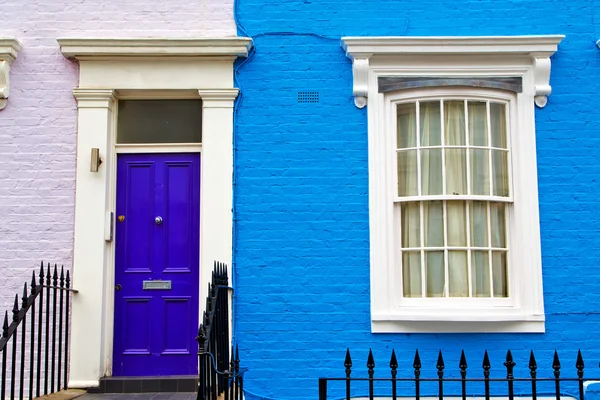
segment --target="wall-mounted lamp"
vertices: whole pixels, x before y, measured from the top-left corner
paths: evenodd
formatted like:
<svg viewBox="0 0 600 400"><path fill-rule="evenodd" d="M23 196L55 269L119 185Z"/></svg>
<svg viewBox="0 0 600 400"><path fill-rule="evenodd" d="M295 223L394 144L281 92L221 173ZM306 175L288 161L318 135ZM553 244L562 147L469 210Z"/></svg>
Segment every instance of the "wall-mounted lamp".
<svg viewBox="0 0 600 400"><path fill-rule="evenodd" d="M99 154L99 148L92 148L91 151L91 155L90 172L98 172L99 167L102 163L103 162Z"/></svg>

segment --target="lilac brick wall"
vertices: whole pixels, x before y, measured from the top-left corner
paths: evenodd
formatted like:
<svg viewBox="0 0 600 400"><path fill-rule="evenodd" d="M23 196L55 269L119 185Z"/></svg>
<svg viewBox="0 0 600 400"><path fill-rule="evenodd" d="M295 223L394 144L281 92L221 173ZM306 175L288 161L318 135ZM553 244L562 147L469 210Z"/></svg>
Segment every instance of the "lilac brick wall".
<svg viewBox="0 0 600 400"><path fill-rule="evenodd" d="M75 185L76 125L76 103L71 93L78 81L78 65L62 56L56 39L60 37L219 37L236 35L233 19L233 0L210 0L190 2L185 0L171 0L164 2L105 0L53 1L25 0L0 3L0 37L17 38L23 46L11 70L11 91L7 107L0 112L0 312L10 305L14 294L21 290L24 279L28 279L32 267L39 264L39 260L50 260L70 265L72 261Z"/></svg>

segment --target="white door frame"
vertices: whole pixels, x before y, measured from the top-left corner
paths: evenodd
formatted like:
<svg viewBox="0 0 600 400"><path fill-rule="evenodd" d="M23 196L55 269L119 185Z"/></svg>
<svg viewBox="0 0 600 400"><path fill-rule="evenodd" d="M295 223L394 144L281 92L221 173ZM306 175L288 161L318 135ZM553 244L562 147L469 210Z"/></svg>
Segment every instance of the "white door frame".
<svg viewBox="0 0 600 400"><path fill-rule="evenodd" d="M239 91L233 87L233 62L237 56L247 56L252 41L247 38L226 38L222 39L58 39L64 56L76 58L80 63L79 87L74 90L78 111L76 186L73 273L73 287L80 291L73 299L72 310L69 388L82 388L98 386L99 378L111 374L114 307L114 246L110 238L110 228L114 223L116 191L116 99L121 98L201 98L203 102L200 211L201 225L200 291L206 286L210 279L213 261L217 260L231 265L232 247L233 103ZM90 172L90 156L92 148L99 148L103 162L97 172ZM147 146L157 151L169 151L182 150L182 146Z"/></svg>

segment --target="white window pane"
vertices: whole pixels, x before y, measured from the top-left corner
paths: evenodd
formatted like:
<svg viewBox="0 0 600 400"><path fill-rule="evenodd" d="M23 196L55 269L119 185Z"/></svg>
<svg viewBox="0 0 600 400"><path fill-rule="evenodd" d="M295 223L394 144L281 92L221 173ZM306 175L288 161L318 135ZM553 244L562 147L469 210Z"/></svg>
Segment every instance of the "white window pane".
<svg viewBox="0 0 600 400"><path fill-rule="evenodd" d="M492 157L493 179L493 195L506 197L509 196L508 175L508 154L506 151L496 150L492 150Z"/></svg>
<svg viewBox="0 0 600 400"><path fill-rule="evenodd" d="M444 297L445 278L444 257L444 251L430 251L425 253L426 273L427 297Z"/></svg>
<svg viewBox="0 0 600 400"><path fill-rule="evenodd" d="M445 149L445 156L446 178L446 193L449 194L462 195L467 194L467 179L466 156L466 149Z"/></svg>
<svg viewBox="0 0 600 400"><path fill-rule="evenodd" d="M448 246L467 246L466 231L466 219L465 202L457 201L447 201L447 240Z"/></svg>
<svg viewBox="0 0 600 400"><path fill-rule="evenodd" d="M465 138L466 134L465 123L465 114L464 101L444 101L444 119L445 141L446 145L465 145Z"/></svg>
<svg viewBox="0 0 600 400"><path fill-rule="evenodd" d="M441 119L440 104L439 100L434 102L419 102L420 122L420 134L421 146L437 146L441 145Z"/></svg>
<svg viewBox="0 0 600 400"><path fill-rule="evenodd" d="M489 246L488 237L487 220L487 202L475 201L470 204L470 218L471 230L470 234L471 238L471 246L478 247L485 247Z"/></svg>
<svg viewBox="0 0 600 400"><path fill-rule="evenodd" d="M492 147L507 148L506 115L506 108L504 104L494 103L490 103L490 113L491 141Z"/></svg>
<svg viewBox="0 0 600 400"><path fill-rule="evenodd" d="M425 247L444 247L443 214L443 205L442 201L433 201L429 202L423 202L424 233Z"/></svg>
<svg viewBox="0 0 600 400"><path fill-rule="evenodd" d="M397 105L397 144L398 148L403 148L416 147L416 103L407 103Z"/></svg>
<svg viewBox="0 0 600 400"><path fill-rule="evenodd" d="M468 272L467 251L449 251L448 254L449 282L449 291L450 297L468 297L469 295Z"/></svg>
<svg viewBox="0 0 600 400"><path fill-rule="evenodd" d="M490 284L489 255L489 251L473 251L471 263L472 269L472 277L473 297L491 297Z"/></svg>
<svg viewBox="0 0 600 400"><path fill-rule="evenodd" d="M403 252L402 256L403 280L403 297L422 297L421 272L421 256L420 252Z"/></svg>
<svg viewBox="0 0 600 400"><path fill-rule="evenodd" d="M489 173L489 150L479 149L470 149L470 156L471 188L471 194L476 195L489 195L490 190Z"/></svg>
<svg viewBox="0 0 600 400"><path fill-rule="evenodd" d="M506 246L505 233L505 207L503 203L490 203L490 211L492 247L497 248L503 248Z"/></svg>
<svg viewBox="0 0 600 400"><path fill-rule="evenodd" d="M487 108L485 102L468 101L469 127L469 141L470 145L479 146L487 146L488 139L487 118Z"/></svg>
<svg viewBox="0 0 600 400"><path fill-rule="evenodd" d="M403 203L401 207L402 241L402 248L411 248L420 247L420 210L419 203L413 202Z"/></svg>
<svg viewBox="0 0 600 400"><path fill-rule="evenodd" d="M417 150L409 150L407 151L401 151L397 153L398 175L398 194L400 197L407 196L415 196L418 194L417 189L418 180L417 161Z"/></svg>
<svg viewBox="0 0 600 400"><path fill-rule="evenodd" d="M120 100L118 107L117 136L117 143L121 144L130 143L201 143L202 135L202 100Z"/></svg>
<svg viewBox="0 0 600 400"><path fill-rule="evenodd" d="M422 191L422 195L441 195L443 190L442 159L442 149L433 149L431 150L421 150L421 169Z"/></svg>
<svg viewBox="0 0 600 400"><path fill-rule="evenodd" d="M492 251L492 263L493 285L493 289L494 297L508 297L507 276L507 265L506 252Z"/></svg>

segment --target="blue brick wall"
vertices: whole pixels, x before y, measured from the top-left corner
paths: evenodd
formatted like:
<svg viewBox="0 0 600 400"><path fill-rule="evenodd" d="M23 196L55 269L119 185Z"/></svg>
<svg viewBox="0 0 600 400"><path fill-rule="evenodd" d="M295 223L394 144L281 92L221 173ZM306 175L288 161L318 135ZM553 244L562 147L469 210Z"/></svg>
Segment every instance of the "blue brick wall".
<svg viewBox="0 0 600 400"><path fill-rule="evenodd" d="M388 365L391 348L396 348L403 375L409 374L415 348L419 348L427 376L435 376L435 359L440 348L445 354L449 372L456 376L460 351L464 347L472 374L479 374L483 350L489 350L494 374L502 375L504 353L510 347L517 363L516 374L526 374L529 349L535 349L542 375L551 376L552 352L557 348L568 371L573 376L577 348L581 348L592 375L598 375L600 312L600 204L597 197L600 186L600 113L595 95L600 88L600 52L593 43L600 38L600 2L586 1L424 1L348 0L344 1L290 0L283 1L239 0L236 10L241 33L254 37L255 53L248 62L238 62L238 84L244 94L236 116L235 262L236 312L235 332L243 365L249 368L245 383L249 399L316 399L318 376L342 375L345 347L352 349L357 373L364 372L368 350L372 347L378 366ZM551 84L554 90L545 109L536 110L538 165L546 327L546 334L371 334L369 310L369 263L367 129L366 108L361 110L353 105L351 64L340 47L339 37L355 35L523 35L527 34L566 34L553 60ZM319 91L319 104L297 104L297 91Z"/></svg>

